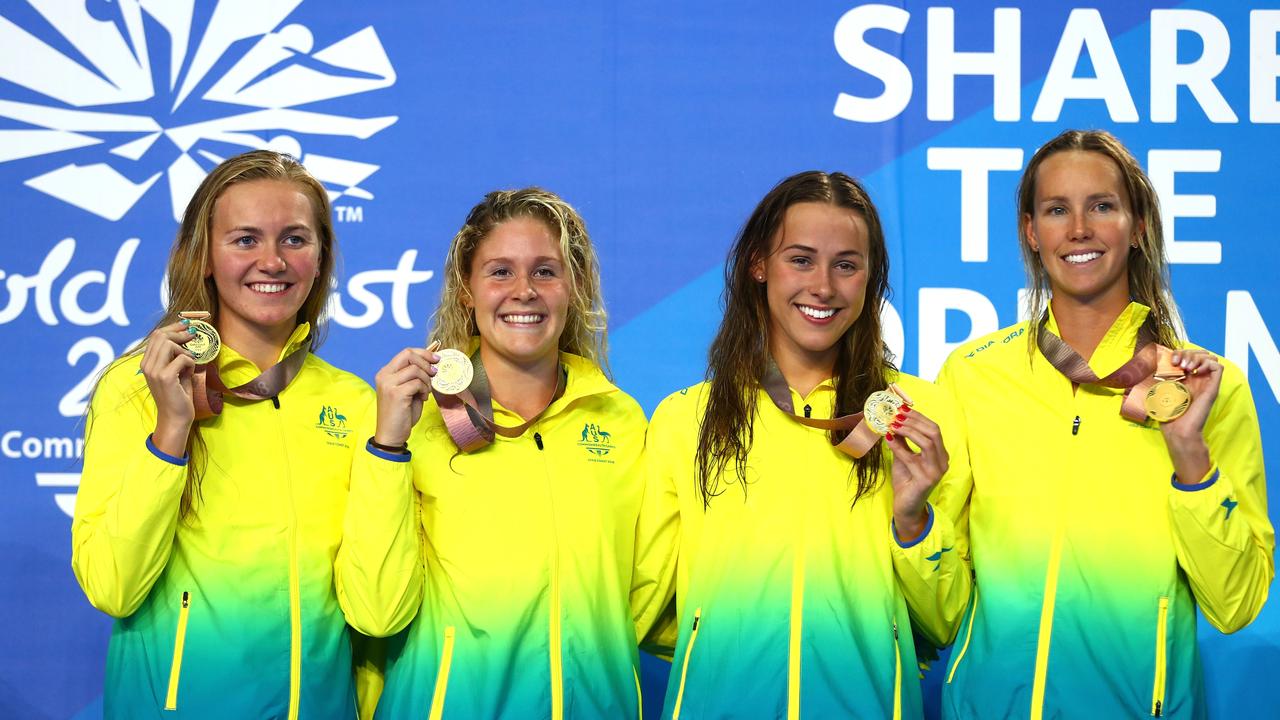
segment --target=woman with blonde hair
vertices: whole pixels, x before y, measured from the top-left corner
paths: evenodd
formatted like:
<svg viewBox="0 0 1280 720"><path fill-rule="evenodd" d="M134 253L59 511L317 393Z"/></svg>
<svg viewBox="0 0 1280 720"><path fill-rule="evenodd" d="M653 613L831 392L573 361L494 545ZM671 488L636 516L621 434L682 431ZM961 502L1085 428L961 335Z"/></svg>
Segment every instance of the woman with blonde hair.
<svg viewBox="0 0 1280 720"><path fill-rule="evenodd" d="M954 718L1025 717L1204 717L1207 713L1196 641L1197 609L1216 629L1231 633L1250 623L1263 606L1274 571L1259 428L1248 384L1238 367L1182 339L1170 287L1158 202L1151 183L1130 152L1109 132L1068 130L1048 142L1031 158L1018 188L1019 240L1029 279L1029 319L957 348L943 368L938 382L955 394L969 432L972 487L951 499L964 510L972 541L976 586L944 682L943 716Z"/></svg>
<svg viewBox="0 0 1280 720"><path fill-rule="evenodd" d="M354 699L346 612L363 604L361 592L373 581L357 573L337 573L352 463L375 461L354 432L371 408L374 396L366 383L314 356L337 253L326 191L296 160L271 151L253 151L228 159L209 172L188 205L168 263L169 305L148 338L109 367L95 388L87 419L84 466L72 529L72 565L89 602L115 618L106 669L104 710L108 718L179 717L353 717ZM368 535L346 538L376 556L390 555L396 527L365 525ZM411 543L400 559L414 568L417 556ZM353 491L353 507L370 500Z"/></svg>
<svg viewBox="0 0 1280 720"><path fill-rule="evenodd" d="M646 445L647 490L640 520L632 600L638 635L674 655L663 718L922 717L915 642L939 647L950 643L971 586L966 547L950 516L931 507L961 483L950 476L967 471L964 437L952 433L953 410L933 385L896 370L881 333L880 314L888 292L888 257L877 211L865 189L847 174L810 171L787 177L762 198L738 236L726 263L725 315L709 353L708 381L670 395L653 414Z"/></svg>
<svg viewBox="0 0 1280 720"><path fill-rule="evenodd" d="M378 410L374 446L394 463L367 467L414 489L420 499L425 583L419 583L423 606L407 630L388 641L377 717L554 718L636 717L639 713L638 657L627 604L635 526L642 486L638 465L644 442L645 417L636 402L609 382L605 372L605 321L597 262L584 223L576 211L556 195L538 188L489 193L471 212L453 240L444 266L445 281L431 336L433 348L406 348L377 374ZM473 368L469 376L459 375L461 364Z"/></svg>

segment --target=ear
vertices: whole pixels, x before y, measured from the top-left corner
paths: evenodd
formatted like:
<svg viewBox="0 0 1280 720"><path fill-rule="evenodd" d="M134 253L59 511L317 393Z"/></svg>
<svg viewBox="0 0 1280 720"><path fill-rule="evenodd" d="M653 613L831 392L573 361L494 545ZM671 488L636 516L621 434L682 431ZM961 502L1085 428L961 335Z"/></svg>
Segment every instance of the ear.
<svg viewBox="0 0 1280 720"><path fill-rule="evenodd" d="M765 261L762 259L754 259L751 264L749 270L752 279L759 283L764 283L766 278L765 265Z"/></svg>
<svg viewBox="0 0 1280 720"><path fill-rule="evenodd" d="M1030 214L1024 214L1022 218L1022 233L1023 241L1027 243L1033 253L1039 253L1039 241L1036 235L1033 222Z"/></svg>

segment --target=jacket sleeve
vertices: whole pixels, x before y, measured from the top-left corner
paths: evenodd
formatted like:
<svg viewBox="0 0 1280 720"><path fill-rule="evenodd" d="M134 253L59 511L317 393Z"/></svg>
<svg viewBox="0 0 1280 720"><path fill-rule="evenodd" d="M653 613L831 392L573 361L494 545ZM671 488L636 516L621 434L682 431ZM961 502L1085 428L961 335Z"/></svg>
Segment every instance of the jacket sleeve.
<svg viewBox="0 0 1280 720"><path fill-rule="evenodd" d="M166 565L172 552L181 498L187 476L186 458L173 458L156 449L149 440L157 419L154 403L141 376L135 373L137 362L124 361L110 367L95 390L87 418L84 462L72 525L72 570L91 605L114 617L127 617L137 610Z"/></svg>
<svg viewBox="0 0 1280 720"><path fill-rule="evenodd" d="M948 470L931 494L928 524L919 538L904 544L899 541L895 529L891 527L891 548L895 571L915 626L924 632L930 642L938 647L944 647L953 641L968 601L973 582L968 537L968 506L972 483L964 418L948 387L929 387L928 402L919 409L940 426L949 459Z"/></svg>
<svg viewBox="0 0 1280 720"><path fill-rule="evenodd" d="M1186 575L1202 612L1214 627L1228 634L1249 625L1264 605L1274 573L1274 531L1267 514L1267 501L1260 431L1250 389L1239 368L1224 360L1224 372L1220 392L1204 432L1215 467L1196 485L1173 484L1169 492L1170 521L1177 559Z"/></svg>
<svg viewBox="0 0 1280 720"><path fill-rule="evenodd" d="M671 446L671 435L667 428L671 420L668 402L664 402L655 412L648 428L643 464L645 485L636 530L635 559L630 598L636 636L644 649L659 655L669 657L675 646L674 600L681 529L675 463L681 459Z"/></svg>
<svg viewBox="0 0 1280 720"><path fill-rule="evenodd" d="M424 591L424 577L419 500L413 481L414 463L411 455L398 455L381 451L368 444L367 439L371 438L376 410L371 406L361 436L363 445L354 452L342 540L335 562L335 585L339 603L349 624L359 632L374 637L389 636L406 627L417 613ZM428 405L423 412L430 412L433 406Z"/></svg>

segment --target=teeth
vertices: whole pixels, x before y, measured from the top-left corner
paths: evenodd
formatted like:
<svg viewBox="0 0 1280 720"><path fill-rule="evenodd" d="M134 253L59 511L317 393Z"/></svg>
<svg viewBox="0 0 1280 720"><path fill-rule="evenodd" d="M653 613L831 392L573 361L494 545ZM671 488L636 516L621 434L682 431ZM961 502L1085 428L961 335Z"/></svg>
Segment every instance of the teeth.
<svg viewBox="0 0 1280 720"><path fill-rule="evenodd" d="M266 293L274 293L283 292L287 287L287 285L283 283L254 283L249 286L254 291Z"/></svg>
<svg viewBox="0 0 1280 720"><path fill-rule="evenodd" d="M836 313L836 308L830 308L823 310L821 310L802 305L798 305L801 312L810 317L817 319L824 319L832 317Z"/></svg>
<svg viewBox="0 0 1280 720"><path fill-rule="evenodd" d="M531 324L540 322L543 316L538 314L520 314L518 315L506 315L501 318L506 322L516 324Z"/></svg>
<svg viewBox="0 0 1280 720"><path fill-rule="evenodd" d="M1064 258L1068 263L1084 263L1100 257L1102 253L1096 251L1069 255Z"/></svg>

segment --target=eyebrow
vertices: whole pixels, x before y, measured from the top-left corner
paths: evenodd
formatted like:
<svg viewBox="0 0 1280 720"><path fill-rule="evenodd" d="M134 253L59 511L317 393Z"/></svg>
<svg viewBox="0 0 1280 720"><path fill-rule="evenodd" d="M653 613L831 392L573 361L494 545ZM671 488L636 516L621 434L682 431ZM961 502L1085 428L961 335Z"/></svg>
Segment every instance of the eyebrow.
<svg viewBox="0 0 1280 720"><path fill-rule="evenodd" d="M1113 192L1103 192L1099 193L1094 193L1087 196L1085 200L1113 199L1120 199L1120 194ZM1048 202L1067 202L1066 196L1057 195L1043 198L1038 202L1041 204Z"/></svg>
<svg viewBox="0 0 1280 720"><path fill-rule="evenodd" d="M817 254L818 251L814 248L797 243L793 243L779 249L779 252L790 250L797 250L814 254ZM864 254L860 251L855 249L853 250L847 250L836 254L836 257L851 256L861 256Z"/></svg>
<svg viewBox="0 0 1280 720"><path fill-rule="evenodd" d="M226 234L235 233L242 233L258 235L265 235L264 231L258 227L246 225L242 225L228 230ZM310 233L315 231L310 226L303 224L292 224L282 229L282 234L297 233L295 232L304 231Z"/></svg>
<svg viewBox="0 0 1280 720"><path fill-rule="evenodd" d="M506 263L513 264L515 261L511 258L503 256L485 259L482 263L486 265L493 263ZM533 263L540 263L551 262L563 264L563 260L559 258L550 256L541 256L533 258Z"/></svg>

